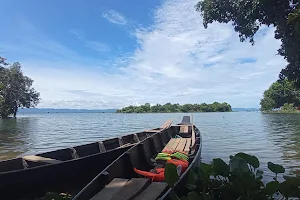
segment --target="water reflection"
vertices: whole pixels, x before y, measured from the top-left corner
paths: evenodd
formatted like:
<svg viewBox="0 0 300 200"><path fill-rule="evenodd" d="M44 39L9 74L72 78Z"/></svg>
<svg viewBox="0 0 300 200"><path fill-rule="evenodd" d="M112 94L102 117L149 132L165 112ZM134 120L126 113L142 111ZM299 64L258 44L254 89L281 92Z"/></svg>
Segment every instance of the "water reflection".
<svg viewBox="0 0 300 200"><path fill-rule="evenodd" d="M23 134L27 132L27 128L29 123L29 119L23 118L17 119L11 118L9 119L4 119L0 120L0 159L3 159L9 157L15 157L20 154L24 152L23 147L25 143L23 139Z"/></svg>
<svg viewBox="0 0 300 200"><path fill-rule="evenodd" d="M265 129L268 135L269 140L272 141L273 145L279 149L283 154L275 154L281 158L282 164L286 166L286 168L294 172L295 173L299 173L300 159L300 114L264 114L262 119L263 119L265 125Z"/></svg>
<svg viewBox="0 0 300 200"><path fill-rule="evenodd" d="M50 114L39 114L23 116L16 119L0 120L0 160L14 157L20 155L34 154L67 147L88 143L143 130L159 126L168 119L173 119L175 123L179 122L184 115L190 115L186 113L144 114L84 113L79 114L73 113L54 113ZM252 154L258 157L261 163L261 169L265 170L268 176L273 176L267 168L267 162L271 161L275 163L282 164L287 168L295 172L299 169L300 163L300 115L294 114L289 115L287 114L262 114L258 112L234 112L230 113L194 113L194 124L200 129L203 138L202 159L207 162L218 156L226 161L230 160L228 156L241 152Z"/></svg>

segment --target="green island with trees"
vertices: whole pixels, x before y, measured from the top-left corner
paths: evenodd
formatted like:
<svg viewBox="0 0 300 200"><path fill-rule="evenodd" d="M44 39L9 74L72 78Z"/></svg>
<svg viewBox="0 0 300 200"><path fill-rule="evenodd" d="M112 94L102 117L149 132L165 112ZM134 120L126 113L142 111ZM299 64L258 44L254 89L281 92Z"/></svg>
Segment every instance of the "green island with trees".
<svg viewBox="0 0 300 200"><path fill-rule="evenodd" d="M143 105L139 106L132 106L125 107L116 111L118 113L168 113L185 112L183 113L190 112L231 112L232 110L231 105L228 105L230 104L224 102L224 103L215 102L211 104L201 103L203 104L185 104L181 105L177 103L175 104L167 103L163 105L159 104L158 104L151 106L149 102Z"/></svg>
<svg viewBox="0 0 300 200"><path fill-rule="evenodd" d="M0 118L6 118L13 114L15 118L19 108L25 108L35 107L39 103L40 97L39 99L40 94L32 87L33 80L28 77L23 75L23 73L21 69L21 65L17 62L13 63L12 65L8 64L4 58L0 57Z"/></svg>

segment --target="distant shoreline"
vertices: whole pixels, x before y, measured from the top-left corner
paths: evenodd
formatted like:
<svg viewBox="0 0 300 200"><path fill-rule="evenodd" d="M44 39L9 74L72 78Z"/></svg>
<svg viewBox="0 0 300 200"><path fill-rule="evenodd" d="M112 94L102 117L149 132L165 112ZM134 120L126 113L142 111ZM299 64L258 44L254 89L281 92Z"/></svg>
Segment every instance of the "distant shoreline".
<svg viewBox="0 0 300 200"><path fill-rule="evenodd" d="M100 110L94 109L96 110L88 109L65 109L47 108L31 108L29 109L20 109L18 113L19 114L37 114L42 113L40 114L45 114L50 113L48 114L55 113L53 114L58 113L116 113L116 110L118 109L98 109ZM256 112L260 110L257 108L232 108L232 112ZM171 113L185 113L183 112L168 112ZM204 113L202 112L189 112L192 113ZM165 112L159 112L162 113L167 113Z"/></svg>

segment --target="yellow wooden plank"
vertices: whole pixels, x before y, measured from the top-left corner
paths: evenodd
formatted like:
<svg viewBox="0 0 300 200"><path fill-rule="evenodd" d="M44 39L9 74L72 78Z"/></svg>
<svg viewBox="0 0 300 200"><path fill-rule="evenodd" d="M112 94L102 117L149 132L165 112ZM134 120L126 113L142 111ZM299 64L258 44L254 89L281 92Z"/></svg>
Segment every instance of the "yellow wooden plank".
<svg viewBox="0 0 300 200"><path fill-rule="evenodd" d="M173 121L169 119L169 120L166 121L161 127L162 129L166 129L166 128L170 127Z"/></svg>
<svg viewBox="0 0 300 200"><path fill-rule="evenodd" d="M170 150L170 149L174 143L176 139L175 138L171 138L169 142L167 144L162 151L163 152L164 152L168 153Z"/></svg>
<svg viewBox="0 0 300 200"><path fill-rule="evenodd" d="M180 138L180 141L178 145L175 150L175 152L184 152L185 144L186 146L186 140L187 142L186 138Z"/></svg>
<svg viewBox="0 0 300 200"><path fill-rule="evenodd" d="M177 147L180 141L180 138L176 138L171 148L170 147L170 152L173 153Z"/></svg>
<svg viewBox="0 0 300 200"><path fill-rule="evenodd" d="M184 153L187 154L189 153L190 149L191 142L191 138L186 138L186 144L184 149Z"/></svg>
<svg viewBox="0 0 300 200"><path fill-rule="evenodd" d="M188 133L188 127L190 126L185 125L187 126L180 126L180 133Z"/></svg>

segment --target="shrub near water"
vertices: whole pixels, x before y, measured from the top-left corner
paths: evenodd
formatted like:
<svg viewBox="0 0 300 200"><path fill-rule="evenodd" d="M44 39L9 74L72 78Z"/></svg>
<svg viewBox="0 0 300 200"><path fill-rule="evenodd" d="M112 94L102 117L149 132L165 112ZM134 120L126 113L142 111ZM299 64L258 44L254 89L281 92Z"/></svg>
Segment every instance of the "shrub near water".
<svg viewBox="0 0 300 200"><path fill-rule="evenodd" d="M291 197L300 197L300 177L293 177L283 176L285 180L280 183L277 179L277 175L286 172L283 166L268 162L268 169L274 173L274 179L266 184L262 182L264 172L258 169L260 165L259 160L254 156L243 153L239 153L234 156L230 156L229 164L225 163L221 158L216 158L209 164L202 163L197 167L192 169L189 173L189 179L186 187L190 192L184 196L179 198L176 194L172 193L172 199L181 200L215 200L236 199L240 200L245 199L261 200L276 199L287 199ZM166 179L174 174L175 177L176 171L170 169L165 172L167 174Z"/></svg>

